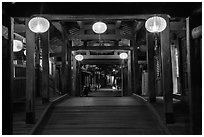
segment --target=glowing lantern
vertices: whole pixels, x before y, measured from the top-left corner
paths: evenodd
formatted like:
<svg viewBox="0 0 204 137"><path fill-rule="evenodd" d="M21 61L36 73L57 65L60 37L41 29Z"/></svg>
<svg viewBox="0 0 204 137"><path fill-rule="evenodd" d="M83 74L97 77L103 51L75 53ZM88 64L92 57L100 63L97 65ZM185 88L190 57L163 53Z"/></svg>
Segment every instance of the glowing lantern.
<svg viewBox="0 0 204 137"><path fill-rule="evenodd" d="M107 25L105 23L101 22L97 22L93 24L92 29L95 33L101 34L105 32L107 29Z"/></svg>
<svg viewBox="0 0 204 137"><path fill-rule="evenodd" d="M50 25L50 24L48 20L42 17L35 17L31 19L28 24L30 30L35 33L43 33L47 31L49 29Z"/></svg>
<svg viewBox="0 0 204 137"><path fill-rule="evenodd" d="M83 59L83 55L79 54L75 56L75 59L78 61L82 61Z"/></svg>
<svg viewBox="0 0 204 137"><path fill-rule="evenodd" d="M23 48L23 43L21 41L17 40L13 40L13 51L16 52L21 51Z"/></svg>
<svg viewBox="0 0 204 137"><path fill-rule="evenodd" d="M166 20L164 18L157 16L156 16L149 18L145 23L145 27L147 30L148 31L152 33L156 33L161 32L164 30L165 30L165 29L167 25Z"/></svg>
<svg viewBox="0 0 204 137"><path fill-rule="evenodd" d="M128 55L127 53L120 53L120 55L119 55L121 59L125 59L129 56Z"/></svg>

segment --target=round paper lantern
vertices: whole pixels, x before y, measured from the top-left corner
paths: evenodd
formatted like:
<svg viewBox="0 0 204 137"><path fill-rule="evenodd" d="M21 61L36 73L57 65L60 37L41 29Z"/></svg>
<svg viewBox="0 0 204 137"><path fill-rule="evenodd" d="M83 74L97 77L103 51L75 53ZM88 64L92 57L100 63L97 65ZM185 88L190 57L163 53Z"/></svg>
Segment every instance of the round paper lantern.
<svg viewBox="0 0 204 137"><path fill-rule="evenodd" d="M75 56L75 59L78 61L82 61L83 59L83 55L79 54Z"/></svg>
<svg viewBox="0 0 204 137"><path fill-rule="evenodd" d="M101 34L105 32L107 29L107 25L105 23L101 22L97 22L93 24L92 29L95 33Z"/></svg>
<svg viewBox="0 0 204 137"><path fill-rule="evenodd" d="M22 50L23 48L23 43L21 41L17 40L13 40L13 52L17 52Z"/></svg>
<svg viewBox="0 0 204 137"><path fill-rule="evenodd" d="M161 17L157 16L153 16L155 17L152 17L148 19L147 20L145 23L145 27L147 30L148 31L152 33L156 33L161 32L166 28L167 24L165 19Z"/></svg>
<svg viewBox="0 0 204 137"><path fill-rule="evenodd" d="M49 29L50 25L50 24L48 20L42 17L35 17L31 19L28 24L30 30L35 33L43 33L47 31Z"/></svg>
<svg viewBox="0 0 204 137"><path fill-rule="evenodd" d="M125 59L129 56L128 55L127 53L120 53L120 55L119 55L121 59Z"/></svg>

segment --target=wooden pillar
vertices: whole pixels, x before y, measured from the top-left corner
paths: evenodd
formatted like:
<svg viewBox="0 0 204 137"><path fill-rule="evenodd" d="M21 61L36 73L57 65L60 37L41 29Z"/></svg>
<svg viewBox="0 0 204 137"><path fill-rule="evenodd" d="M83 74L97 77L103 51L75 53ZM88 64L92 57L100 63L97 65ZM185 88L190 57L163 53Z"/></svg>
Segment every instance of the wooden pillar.
<svg viewBox="0 0 204 137"><path fill-rule="evenodd" d="M2 35L2 135L9 135L13 134L13 101L12 97L13 87L13 43L14 19L9 17L8 15L3 14L2 21L4 31L6 32L5 35ZM6 34L8 31L8 37Z"/></svg>
<svg viewBox="0 0 204 137"><path fill-rule="evenodd" d="M81 64L80 61L77 61L76 64L76 86L75 84L76 87L75 96L80 96L81 90L81 72L80 68Z"/></svg>
<svg viewBox="0 0 204 137"><path fill-rule="evenodd" d="M167 23L167 25L166 29L162 32L161 33L161 53L162 71L162 86L164 99L164 103L165 113L166 123L174 123L173 106L173 100L172 95L173 91L172 76L171 58L170 41L170 30L169 25L170 25L169 21L169 17L167 16L163 16Z"/></svg>
<svg viewBox="0 0 204 137"><path fill-rule="evenodd" d="M71 94L72 88L71 84L72 82L71 66L71 55L72 57L71 45L68 40L68 44L67 42L68 46L67 53L67 62L68 60L67 69L67 93L70 94Z"/></svg>
<svg viewBox="0 0 204 137"><path fill-rule="evenodd" d="M35 40L35 33L31 32L31 31L28 26L29 19L26 19L26 53L26 122L27 124L31 124L35 123L35 89L35 55L35 45L36 47Z"/></svg>
<svg viewBox="0 0 204 137"><path fill-rule="evenodd" d="M36 79L35 84L35 89L36 93L35 91L36 97L40 96L41 90L41 86L40 71L40 55L41 41L39 34L36 35L38 35L36 43L36 51L35 56L36 54L35 59L35 65L36 63L35 68L35 78L36 76L35 81Z"/></svg>
<svg viewBox="0 0 204 137"><path fill-rule="evenodd" d="M131 46L133 46L132 56L133 56L132 60L133 64L132 62L133 68L133 92L137 94L141 94L141 91L139 89L139 71L138 56L137 49L136 40L134 39L135 40L131 40Z"/></svg>
<svg viewBox="0 0 204 137"><path fill-rule="evenodd" d="M44 33L43 33L39 36L41 36L42 54L42 69L43 67L42 76L42 102L43 104L49 102L49 31L48 31Z"/></svg>
<svg viewBox="0 0 204 137"><path fill-rule="evenodd" d="M152 33L147 32L147 39L146 37L147 41L147 64L148 80L148 89L147 87L148 91L149 101L151 102L155 102L156 100L155 82L155 73L154 58L154 34Z"/></svg>
<svg viewBox="0 0 204 137"><path fill-rule="evenodd" d="M121 96L124 96L124 60L122 58L121 63Z"/></svg>
<svg viewBox="0 0 204 137"><path fill-rule="evenodd" d="M76 62L77 64L75 57L74 59L74 55L71 57L73 57L72 66L73 64L72 75L72 94L70 95L75 96L76 90L76 84L77 80L76 82L77 78L76 79L77 75L77 69Z"/></svg>
<svg viewBox="0 0 204 137"><path fill-rule="evenodd" d="M186 21L187 25L186 27L187 33L187 62L188 80L188 84L189 106L190 118L190 122L191 134L202 135L202 36L197 35L200 33L195 34L195 30L197 29L197 33L198 32L203 30L199 30L196 28L202 24L202 12L198 12L189 17Z"/></svg>
<svg viewBox="0 0 204 137"><path fill-rule="evenodd" d="M66 66L67 58L67 43L68 41L64 39L64 45L62 47L62 57L61 55L62 61L62 76L61 74L62 82L62 92L63 94L67 92L67 64Z"/></svg>
<svg viewBox="0 0 204 137"><path fill-rule="evenodd" d="M128 96L128 85L129 87L128 80L128 70L127 61L129 60L125 59L124 62L123 75L123 90L124 88L123 96Z"/></svg>
<svg viewBox="0 0 204 137"><path fill-rule="evenodd" d="M128 94L126 95L131 96L132 94L132 88L133 90L132 85L132 71L131 67L132 69L131 62L131 53L130 52L132 51L128 51L128 64L127 62L128 66L128 84L127 82L128 86L127 84L128 88Z"/></svg>

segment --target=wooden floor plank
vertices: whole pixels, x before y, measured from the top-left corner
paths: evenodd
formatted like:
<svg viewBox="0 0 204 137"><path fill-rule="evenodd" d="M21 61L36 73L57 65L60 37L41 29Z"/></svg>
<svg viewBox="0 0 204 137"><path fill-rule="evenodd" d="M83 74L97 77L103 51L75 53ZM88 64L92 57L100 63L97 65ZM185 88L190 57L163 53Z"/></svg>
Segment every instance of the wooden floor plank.
<svg viewBox="0 0 204 137"><path fill-rule="evenodd" d="M72 98L64 101L56 106L50 113L46 118L42 125L41 125L37 134L52 135L158 135L165 134L159 124L156 120L151 112L145 105L145 104L139 101L132 97L83 97L79 98Z"/></svg>

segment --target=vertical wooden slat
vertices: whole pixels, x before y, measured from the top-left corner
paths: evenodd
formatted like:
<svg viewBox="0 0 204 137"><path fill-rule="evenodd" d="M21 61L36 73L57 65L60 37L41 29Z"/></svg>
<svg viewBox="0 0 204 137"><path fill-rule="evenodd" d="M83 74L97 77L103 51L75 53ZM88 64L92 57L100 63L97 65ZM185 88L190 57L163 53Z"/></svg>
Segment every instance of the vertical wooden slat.
<svg viewBox="0 0 204 137"><path fill-rule="evenodd" d="M44 33L43 33L39 36L41 36L42 54L42 69L43 67L42 76L42 102L43 104L49 102L49 31L48 31Z"/></svg>
<svg viewBox="0 0 204 137"><path fill-rule="evenodd" d="M172 94L173 90L172 77L171 57L170 46L170 37L169 20L168 16L164 16L162 17L166 19L167 25L166 29L162 32L161 33L161 53L162 71L162 84L164 100L164 103L166 123L174 123L173 106L173 101Z"/></svg>
<svg viewBox="0 0 204 137"><path fill-rule="evenodd" d="M146 37L147 41L147 62L148 66L147 64L148 80L148 94L150 102L155 102L156 100L155 82L155 73L154 58L154 34L152 33L147 32L147 39Z"/></svg>
<svg viewBox="0 0 204 137"><path fill-rule="evenodd" d="M27 124L31 124L35 122L35 88L35 55L35 34L32 32L31 31L28 26L29 19L26 19L26 53L26 122Z"/></svg>

